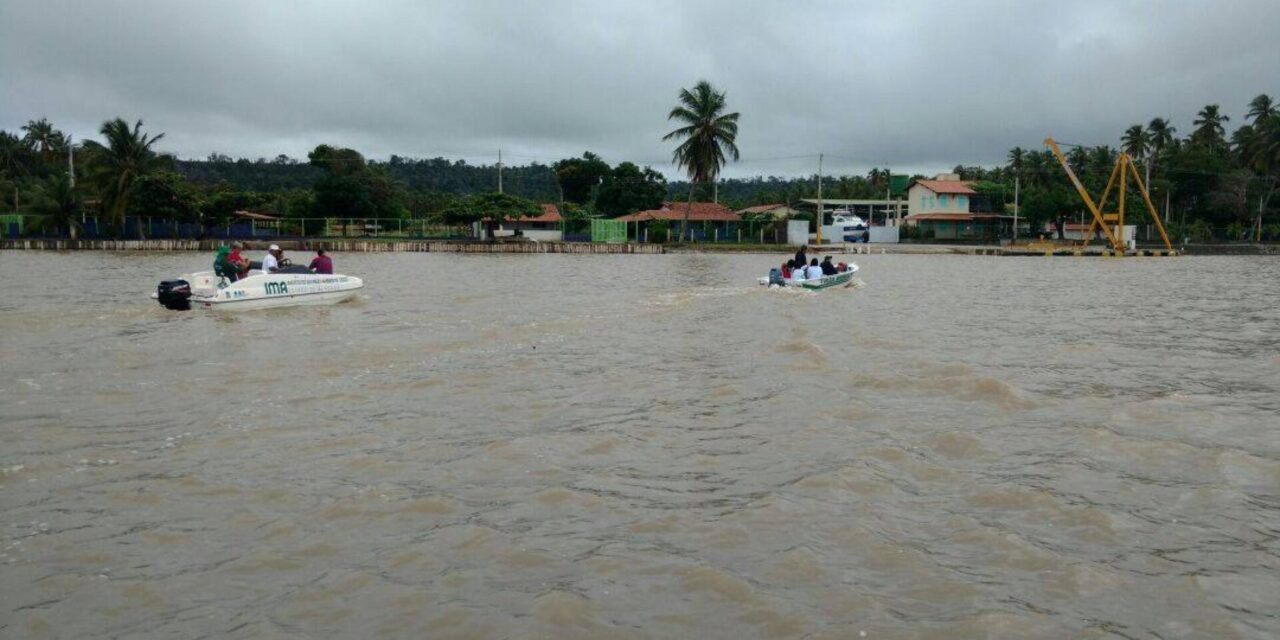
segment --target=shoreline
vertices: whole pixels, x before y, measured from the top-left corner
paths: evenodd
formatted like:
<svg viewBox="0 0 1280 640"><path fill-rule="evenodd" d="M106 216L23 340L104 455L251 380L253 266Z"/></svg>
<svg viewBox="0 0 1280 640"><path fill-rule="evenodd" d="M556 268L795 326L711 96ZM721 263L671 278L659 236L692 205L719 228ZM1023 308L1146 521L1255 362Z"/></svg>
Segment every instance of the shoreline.
<svg viewBox="0 0 1280 640"><path fill-rule="evenodd" d="M287 251L306 251L322 248L327 251L343 253L386 252L541 254L633 254L656 255L682 253L746 253L791 254L796 248L790 245L729 244L680 244L556 242L498 242L443 240L314 239L298 240L245 241L249 250L263 250L270 244L277 244ZM934 255L1107 257L1100 246L1095 245L1085 250L1070 245L1054 246L1021 246L918 244L847 244L811 246L811 252L847 255ZM45 238L0 239L0 251L109 251L210 252L227 243L225 239L185 240L157 239L143 240L98 239L76 240ZM1174 255L1280 255L1280 245L1226 244L1222 245L1188 245ZM1144 247L1129 256L1163 256L1166 252L1162 249Z"/></svg>

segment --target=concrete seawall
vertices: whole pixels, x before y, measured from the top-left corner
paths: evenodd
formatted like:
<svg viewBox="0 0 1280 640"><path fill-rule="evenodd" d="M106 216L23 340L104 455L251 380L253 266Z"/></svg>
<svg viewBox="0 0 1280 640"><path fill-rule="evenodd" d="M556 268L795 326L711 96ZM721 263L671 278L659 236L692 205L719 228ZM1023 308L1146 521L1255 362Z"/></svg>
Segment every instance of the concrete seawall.
<svg viewBox="0 0 1280 640"><path fill-rule="evenodd" d="M463 253L550 253L573 254L661 254L666 252L662 245L650 244L606 244L550 242L476 242L435 240L397 241L319 239L303 240L245 241L250 250L264 250L269 244L277 244L286 251L303 251L321 248L334 252L440 252ZM215 251L218 246L226 244L226 240L128 240L0 239L0 250L42 250L65 251L89 250L112 251Z"/></svg>

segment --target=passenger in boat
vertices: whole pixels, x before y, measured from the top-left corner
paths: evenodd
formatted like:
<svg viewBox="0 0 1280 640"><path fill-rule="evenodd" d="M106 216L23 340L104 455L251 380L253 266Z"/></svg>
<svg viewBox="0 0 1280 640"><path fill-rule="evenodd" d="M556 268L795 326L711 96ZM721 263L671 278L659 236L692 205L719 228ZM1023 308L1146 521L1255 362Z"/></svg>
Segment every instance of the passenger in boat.
<svg viewBox="0 0 1280 640"><path fill-rule="evenodd" d="M321 248L316 251L317 257L311 261L309 268L313 273L320 274L333 274L333 267L331 259L327 256L324 249Z"/></svg>
<svg viewBox="0 0 1280 640"><path fill-rule="evenodd" d="M848 269L848 264L842 262L837 265L837 273L845 273Z"/></svg>
<svg viewBox="0 0 1280 640"><path fill-rule="evenodd" d="M792 275L793 265L794 267L794 261L789 259L781 265L781 274L784 279L790 279Z"/></svg>
<svg viewBox="0 0 1280 640"><path fill-rule="evenodd" d="M239 252L245 247L242 242L237 241L232 244L232 248L227 261L235 270L236 274L232 281L245 277L249 269L249 260Z"/></svg>
<svg viewBox="0 0 1280 640"><path fill-rule="evenodd" d="M823 275L834 275L838 272L835 266L831 261L831 256L826 256L820 266Z"/></svg>
<svg viewBox="0 0 1280 640"><path fill-rule="evenodd" d="M792 266L791 279L795 281L802 281L806 279L806 267L802 264L792 262Z"/></svg>
<svg viewBox="0 0 1280 640"><path fill-rule="evenodd" d="M268 274L277 272L280 267L280 260L282 259L283 253L278 245L273 244L269 247L267 255L263 257L261 269L263 272Z"/></svg>
<svg viewBox="0 0 1280 640"><path fill-rule="evenodd" d="M795 255L794 259L795 267L802 269L808 264L808 259L806 255L807 245L802 245Z"/></svg>
<svg viewBox="0 0 1280 640"><path fill-rule="evenodd" d="M230 261L230 249L225 246L220 246L217 251L213 265L215 275L227 279L232 282L237 281L239 272L238 267L234 266Z"/></svg>
<svg viewBox="0 0 1280 640"><path fill-rule="evenodd" d="M806 279L810 280L820 278L824 275L822 269L819 265L817 258L813 258L811 261L806 273Z"/></svg>

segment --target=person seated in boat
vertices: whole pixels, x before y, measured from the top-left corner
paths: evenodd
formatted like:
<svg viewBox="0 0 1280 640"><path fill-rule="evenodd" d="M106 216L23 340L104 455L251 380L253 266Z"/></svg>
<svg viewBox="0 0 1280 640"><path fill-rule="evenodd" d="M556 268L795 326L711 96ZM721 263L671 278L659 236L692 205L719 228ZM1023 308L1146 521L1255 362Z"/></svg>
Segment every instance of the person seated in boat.
<svg viewBox="0 0 1280 640"><path fill-rule="evenodd" d="M792 277L792 273L794 265L794 261L790 259L783 263L780 270L781 274L784 279L789 279Z"/></svg>
<svg viewBox="0 0 1280 640"><path fill-rule="evenodd" d="M269 247L268 252L264 257L261 264L261 269L263 273L268 274L279 272L283 258L283 253L278 245L272 243Z"/></svg>
<svg viewBox="0 0 1280 640"><path fill-rule="evenodd" d="M835 266L832 262L832 256L826 256L820 266L823 275L834 275L838 272Z"/></svg>
<svg viewBox="0 0 1280 640"><path fill-rule="evenodd" d="M230 260L231 250L226 245L218 247L215 257L213 268L215 275L233 282L239 278L239 271L238 266L234 265Z"/></svg>
<svg viewBox="0 0 1280 640"><path fill-rule="evenodd" d="M791 275L791 280L796 281L802 281L806 279L806 266L802 264L796 263L793 260Z"/></svg>
<svg viewBox="0 0 1280 640"><path fill-rule="evenodd" d="M802 245L795 255L794 259L795 267L803 269L808 263L808 259L806 255L807 245Z"/></svg>
<svg viewBox="0 0 1280 640"><path fill-rule="evenodd" d="M250 266L250 262L247 257L242 255L241 250L245 247L242 242L237 241L232 244L231 252L228 257L228 262L236 271L236 277L232 280L240 279L246 276Z"/></svg>
<svg viewBox="0 0 1280 640"><path fill-rule="evenodd" d="M836 264L837 272L842 274L848 270L848 265L843 262Z"/></svg>
<svg viewBox="0 0 1280 640"><path fill-rule="evenodd" d="M316 251L317 256L310 263L309 268L313 273L320 274L333 274L333 267L331 259L327 256L324 249L321 248Z"/></svg>
<svg viewBox="0 0 1280 640"><path fill-rule="evenodd" d="M819 265L817 258L812 258L806 273L806 279L810 280L822 278L823 274L822 268Z"/></svg>

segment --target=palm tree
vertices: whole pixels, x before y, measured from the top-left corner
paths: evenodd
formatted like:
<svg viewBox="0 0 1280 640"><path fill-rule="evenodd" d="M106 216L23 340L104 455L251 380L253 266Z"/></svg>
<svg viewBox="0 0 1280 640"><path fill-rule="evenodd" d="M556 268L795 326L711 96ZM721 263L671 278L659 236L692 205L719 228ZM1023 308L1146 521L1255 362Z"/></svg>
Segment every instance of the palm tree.
<svg viewBox="0 0 1280 640"><path fill-rule="evenodd" d="M1164 118L1153 118L1147 126L1149 150L1146 171L1148 185L1150 189L1150 175L1153 169L1155 160L1165 150L1173 146L1175 141L1176 128L1172 126Z"/></svg>
<svg viewBox="0 0 1280 640"><path fill-rule="evenodd" d="M1122 148L1134 161L1144 161L1146 166L1145 183L1150 183L1150 169L1151 165L1149 157L1151 146L1150 134L1139 123L1129 127L1122 136Z"/></svg>
<svg viewBox="0 0 1280 640"><path fill-rule="evenodd" d="M1052 159L1047 151L1040 151L1034 150L1026 153L1025 157L1022 162L1022 172L1029 178L1029 185L1045 186L1049 183L1052 170L1051 165L1056 165L1056 159Z"/></svg>
<svg viewBox="0 0 1280 640"><path fill-rule="evenodd" d="M681 232L682 237L686 234L693 201L694 189L698 183L706 183L715 180L726 161L726 153L736 161L741 156L735 142L738 126L739 113L725 113L725 94L714 89L706 80L698 82L692 90L682 89L678 97L680 103L668 113L668 120L675 120L684 125L664 136L663 140L679 139L683 140L673 152L673 162L686 170L690 181L689 197Z"/></svg>
<svg viewBox="0 0 1280 640"><path fill-rule="evenodd" d="M1157 155L1163 150L1172 146L1176 132L1176 128L1170 125L1167 120L1160 118L1154 118L1148 125L1148 138L1152 156Z"/></svg>
<svg viewBox="0 0 1280 640"><path fill-rule="evenodd" d="M123 119L118 118L104 123L100 131L107 141L105 146L94 141L85 142L85 149L97 157L94 177L100 186L103 199L103 208L112 224L122 229L127 209L130 188L139 177L144 176L160 166L160 159L152 148L155 143L164 137L163 133L153 136L141 132L142 121L138 120L132 130ZM139 224L140 236L143 228Z"/></svg>
<svg viewBox="0 0 1280 640"><path fill-rule="evenodd" d="M1197 128L1192 134L1193 139L1209 147L1221 147L1225 139L1225 132L1224 123L1229 122L1229 117L1220 113L1219 105L1211 104L1204 107L1197 115L1197 119L1192 122Z"/></svg>
<svg viewBox="0 0 1280 640"><path fill-rule="evenodd" d="M1138 123L1129 127L1122 136L1121 140L1123 151L1135 160L1141 160L1145 158L1149 150L1149 138L1143 126Z"/></svg>
<svg viewBox="0 0 1280 640"><path fill-rule="evenodd" d="M1266 210L1272 196L1280 180L1280 113L1268 115L1261 115L1255 119L1255 124L1242 126L1233 135L1233 143L1242 163L1254 171L1267 187L1260 196L1259 211L1255 224L1260 233L1262 222L1262 211Z"/></svg>
<svg viewBox="0 0 1280 640"><path fill-rule="evenodd" d="M1008 168L1016 174L1020 173L1026 157L1025 150L1020 147L1015 147L1009 151L1008 158Z"/></svg>
<svg viewBox="0 0 1280 640"><path fill-rule="evenodd" d="M65 146L65 137L63 133L52 126L45 117L38 120L32 120L20 128L26 133L22 141L34 151L38 152L47 160L52 152L61 149Z"/></svg>
<svg viewBox="0 0 1280 640"><path fill-rule="evenodd" d="M67 174L53 175L46 181L40 194L35 201L33 208L38 217L31 227L35 230L60 230L67 229L72 240L76 240L81 224L79 218L79 200Z"/></svg>
<svg viewBox="0 0 1280 640"><path fill-rule="evenodd" d="M31 151L21 139L6 131L0 131L0 175L15 178L28 172L29 161L31 157Z"/></svg>
<svg viewBox="0 0 1280 640"><path fill-rule="evenodd" d="M1256 124L1259 119L1266 118L1277 114L1277 109L1271 98L1265 94L1260 94L1253 99L1250 103L1247 115Z"/></svg>
<svg viewBox="0 0 1280 640"><path fill-rule="evenodd" d="M886 169L872 168L868 173L866 178L873 190L873 193L879 193L885 190L888 186L890 170Z"/></svg>

